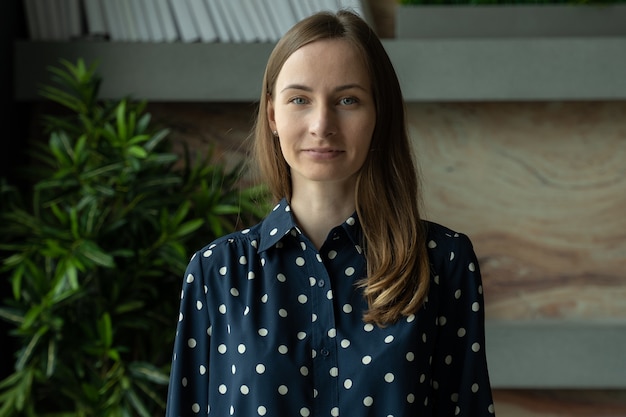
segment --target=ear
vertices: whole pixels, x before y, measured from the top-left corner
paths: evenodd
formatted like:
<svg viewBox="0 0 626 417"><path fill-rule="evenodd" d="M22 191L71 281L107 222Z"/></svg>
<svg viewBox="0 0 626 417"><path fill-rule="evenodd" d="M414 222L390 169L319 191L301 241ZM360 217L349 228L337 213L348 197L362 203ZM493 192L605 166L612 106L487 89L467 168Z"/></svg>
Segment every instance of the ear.
<svg viewBox="0 0 626 417"><path fill-rule="evenodd" d="M272 98L268 95L266 104L268 123L269 121L270 129L273 131L277 130L276 128L275 113L274 106Z"/></svg>

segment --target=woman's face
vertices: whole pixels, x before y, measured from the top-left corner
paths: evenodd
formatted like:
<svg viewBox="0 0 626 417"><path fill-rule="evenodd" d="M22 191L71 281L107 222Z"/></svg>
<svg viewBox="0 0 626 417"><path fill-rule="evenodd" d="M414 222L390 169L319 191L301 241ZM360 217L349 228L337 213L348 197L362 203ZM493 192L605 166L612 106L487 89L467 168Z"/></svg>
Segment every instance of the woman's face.
<svg viewBox="0 0 626 417"><path fill-rule="evenodd" d="M268 116L272 130L278 133L282 154L290 168L293 188L314 183L349 185L355 181L356 174L363 164L368 154L376 121L376 114L370 79L365 63L355 47L345 40L334 39L315 41L300 48L286 60L277 78L272 96L268 104Z"/></svg>

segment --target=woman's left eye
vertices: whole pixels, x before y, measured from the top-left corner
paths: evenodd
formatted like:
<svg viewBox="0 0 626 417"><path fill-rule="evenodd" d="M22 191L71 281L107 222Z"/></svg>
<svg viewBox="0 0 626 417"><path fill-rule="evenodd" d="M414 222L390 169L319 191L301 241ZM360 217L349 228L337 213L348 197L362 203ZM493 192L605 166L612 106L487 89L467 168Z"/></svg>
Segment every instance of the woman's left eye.
<svg viewBox="0 0 626 417"><path fill-rule="evenodd" d="M350 105L358 103L358 101L356 98L352 97L345 97L340 100L340 103L343 105Z"/></svg>

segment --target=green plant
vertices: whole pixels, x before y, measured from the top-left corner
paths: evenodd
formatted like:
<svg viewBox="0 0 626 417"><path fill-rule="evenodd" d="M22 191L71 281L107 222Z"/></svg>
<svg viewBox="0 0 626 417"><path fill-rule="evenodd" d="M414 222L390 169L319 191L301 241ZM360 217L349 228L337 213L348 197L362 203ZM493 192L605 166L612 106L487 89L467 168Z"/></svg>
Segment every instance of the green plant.
<svg viewBox="0 0 626 417"><path fill-rule="evenodd" d="M64 114L44 117L48 145L40 145L34 155L38 160L26 169L33 175L32 186L23 191L5 181L0 182L0 216L3 227L3 240L0 245L3 279L10 279L12 294L0 308L0 317L12 323L19 348L15 355L15 372L0 383L0 416L152 416L160 414L164 406L179 299L180 281L190 253L214 238L235 228L237 223L255 223L267 210L263 188L239 186L239 169L227 170L207 157L192 160L186 151L183 158L171 152L167 130L153 127L145 103L124 99L113 103L98 100L99 79L95 65L87 67L81 59L75 64L62 60L62 66L50 69L57 86L45 86L41 94L64 109Z"/></svg>

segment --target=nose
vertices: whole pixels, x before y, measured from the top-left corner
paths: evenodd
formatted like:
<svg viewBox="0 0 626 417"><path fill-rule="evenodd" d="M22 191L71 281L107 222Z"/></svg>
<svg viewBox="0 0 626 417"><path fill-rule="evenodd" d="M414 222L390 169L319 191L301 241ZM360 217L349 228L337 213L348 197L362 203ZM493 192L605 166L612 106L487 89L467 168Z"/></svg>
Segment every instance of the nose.
<svg viewBox="0 0 626 417"><path fill-rule="evenodd" d="M331 105L321 104L312 111L310 126L310 132L311 134L320 138L326 138L335 134L337 130L337 122L335 110Z"/></svg>

